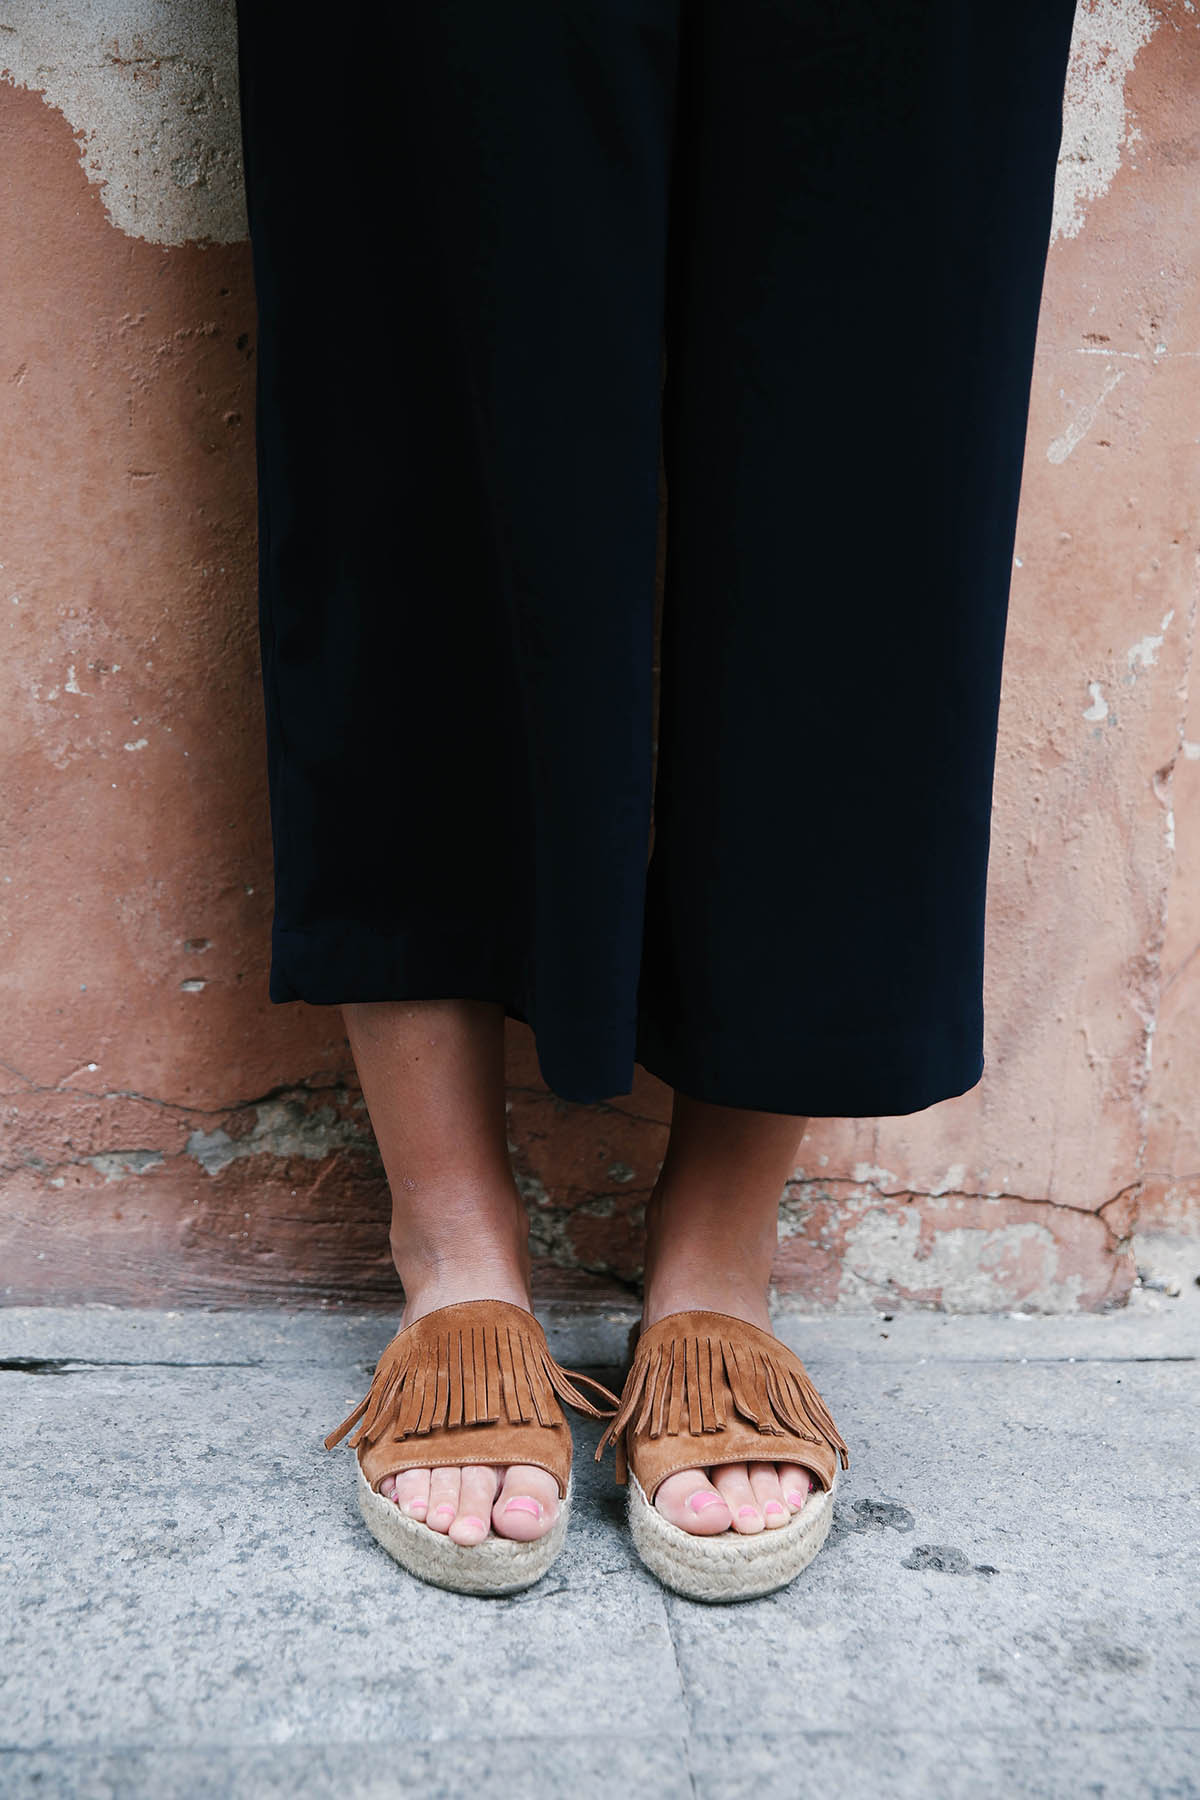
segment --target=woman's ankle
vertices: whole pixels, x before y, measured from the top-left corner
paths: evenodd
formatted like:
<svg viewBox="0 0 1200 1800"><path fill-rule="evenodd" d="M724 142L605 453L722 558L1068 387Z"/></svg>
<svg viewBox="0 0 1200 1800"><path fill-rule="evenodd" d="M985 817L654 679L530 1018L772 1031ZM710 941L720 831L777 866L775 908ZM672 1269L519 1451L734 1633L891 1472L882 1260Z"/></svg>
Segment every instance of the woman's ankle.
<svg viewBox="0 0 1200 1800"><path fill-rule="evenodd" d="M436 1278L411 1277L405 1288L405 1303L401 1324L406 1327L439 1308L468 1301L486 1299L504 1301L534 1311L528 1281L516 1273L480 1266L441 1272Z"/></svg>
<svg viewBox="0 0 1200 1800"><path fill-rule="evenodd" d="M394 1205L390 1241L393 1260L406 1296L404 1319L406 1325L440 1307L472 1299L499 1299L531 1309L530 1290L531 1268L528 1219L523 1200L514 1186L511 1193L447 1193L444 1205L430 1208L428 1193L419 1216L399 1205Z"/></svg>
<svg viewBox="0 0 1200 1800"><path fill-rule="evenodd" d="M768 1301L770 1257L759 1245L731 1248L725 1232L715 1233L710 1241L699 1219L700 1230L686 1228L686 1223L666 1209L657 1190L647 1206L642 1322L646 1328L670 1313L688 1310L709 1310L723 1312L770 1330Z"/></svg>
<svg viewBox="0 0 1200 1800"><path fill-rule="evenodd" d="M726 1279L706 1279L692 1271L685 1279L667 1280L644 1292L641 1326L646 1329L667 1315L677 1312L699 1310L725 1313L766 1330L772 1330L767 1291Z"/></svg>

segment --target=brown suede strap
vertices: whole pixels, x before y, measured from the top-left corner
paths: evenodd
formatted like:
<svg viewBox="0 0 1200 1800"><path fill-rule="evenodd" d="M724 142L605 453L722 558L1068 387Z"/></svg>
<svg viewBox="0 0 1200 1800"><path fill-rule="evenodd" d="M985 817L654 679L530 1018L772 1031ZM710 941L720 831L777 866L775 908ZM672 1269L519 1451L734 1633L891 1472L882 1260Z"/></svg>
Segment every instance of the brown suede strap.
<svg viewBox="0 0 1200 1800"><path fill-rule="evenodd" d="M611 1420L596 1451L597 1461L611 1441L616 1444L618 1483L625 1483L629 1467L650 1500L663 1480L678 1470L752 1461L796 1463L811 1471L824 1489L831 1488L839 1459L843 1468L848 1466L848 1450L798 1356L772 1334L729 1314L707 1311L687 1311L668 1315L640 1334L616 1415Z"/></svg>
<svg viewBox="0 0 1200 1800"><path fill-rule="evenodd" d="M548 1470L564 1497L571 1466L571 1434L557 1397L595 1418L610 1417L618 1398L593 1378L563 1368L552 1357L541 1325L528 1310L508 1302L486 1299L459 1303L432 1311L396 1334L381 1353L369 1391L357 1407L323 1442L330 1450L358 1423L349 1446L357 1449L364 1476L376 1492L385 1477L413 1467L526 1464ZM612 1406L605 1411L579 1391L579 1381L597 1390Z"/></svg>

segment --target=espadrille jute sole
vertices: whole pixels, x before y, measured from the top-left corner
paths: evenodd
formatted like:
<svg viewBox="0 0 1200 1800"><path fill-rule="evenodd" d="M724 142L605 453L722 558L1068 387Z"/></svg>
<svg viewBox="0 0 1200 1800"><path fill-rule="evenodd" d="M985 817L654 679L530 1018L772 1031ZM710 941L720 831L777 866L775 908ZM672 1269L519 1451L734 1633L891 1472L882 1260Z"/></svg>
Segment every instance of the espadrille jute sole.
<svg viewBox="0 0 1200 1800"><path fill-rule="evenodd" d="M373 1537L398 1562L419 1579L445 1589L475 1595L505 1595L530 1587L546 1573L565 1543L574 1479L570 1478L554 1524L543 1537L526 1543L492 1536L475 1546L462 1546L406 1515L392 1502L373 1490L356 1460L356 1482L360 1512Z"/></svg>
<svg viewBox="0 0 1200 1800"><path fill-rule="evenodd" d="M631 1469L628 1476L627 1517L634 1544L643 1562L664 1585L685 1597L706 1602L724 1603L759 1597L786 1585L812 1561L828 1535L833 1515L833 1490L813 1490L804 1506L783 1526L751 1536L729 1532L709 1537L690 1533L668 1521L649 1499Z"/></svg>

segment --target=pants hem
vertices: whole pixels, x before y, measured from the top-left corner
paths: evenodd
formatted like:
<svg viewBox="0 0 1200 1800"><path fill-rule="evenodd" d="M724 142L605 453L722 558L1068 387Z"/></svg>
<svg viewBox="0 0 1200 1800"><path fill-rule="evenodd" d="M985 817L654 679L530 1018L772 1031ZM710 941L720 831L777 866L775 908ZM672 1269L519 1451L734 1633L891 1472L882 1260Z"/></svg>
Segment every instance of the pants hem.
<svg viewBox="0 0 1200 1800"><path fill-rule="evenodd" d="M934 1026L923 1032L864 1032L834 1041L823 1039L814 1050L805 1045L784 1049L767 1061L759 1050L743 1055L735 1044L723 1038L719 1046L699 1033L664 1036L649 1017L643 1016L638 1035L637 1062L648 1072L688 1097L735 1108L807 1117L870 1118L910 1115L967 1093L983 1076L982 1024L956 1027Z"/></svg>

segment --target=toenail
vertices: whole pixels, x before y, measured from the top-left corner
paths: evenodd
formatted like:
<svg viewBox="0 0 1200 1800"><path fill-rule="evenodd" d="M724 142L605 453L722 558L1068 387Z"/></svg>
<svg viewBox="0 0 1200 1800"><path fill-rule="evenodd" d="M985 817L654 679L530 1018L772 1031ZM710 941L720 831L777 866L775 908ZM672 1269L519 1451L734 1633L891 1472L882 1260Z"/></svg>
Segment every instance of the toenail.
<svg viewBox="0 0 1200 1800"><path fill-rule="evenodd" d="M785 1509L782 1503L773 1500L766 1503L764 1509L765 1513L775 1513L784 1511Z"/></svg>
<svg viewBox="0 0 1200 1800"><path fill-rule="evenodd" d="M702 1490L692 1495L688 1503L694 1510L699 1511L705 1507L714 1504L724 1504L719 1494L707 1492Z"/></svg>
<svg viewBox="0 0 1200 1800"><path fill-rule="evenodd" d="M427 1511L428 1502L420 1500L413 1500L407 1504L407 1510L414 1513Z"/></svg>
<svg viewBox="0 0 1200 1800"><path fill-rule="evenodd" d="M457 1510L452 1505L444 1504L435 1509L435 1516L439 1516L447 1513L453 1516Z"/></svg>
<svg viewBox="0 0 1200 1800"><path fill-rule="evenodd" d="M739 1509L739 1517L745 1518L748 1517L754 1518L758 1516L756 1508L749 1506L744 1506Z"/></svg>
<svg viewBox="0 0 1200 1800"><path fill-rule="evenodd" d="M527 1512L540 1519L542 1513L542 1507L538 1502L530 1497L517 1496L508 1500L504 1509L506 1513L514 1511L522 1511Z"/></svg>
<svg viewBox="0 0 1200 1800"><path fill-rule="evenodd" d="M487 1527L484 1521L474 1516L464 1516L457 1521L461 1526L486 1531Z"/></svg>
<svg viewBox="0 0 1200 1800"><path fill-rule="evenodd" d="M804 1505L808 1497L807 1493L792 1492L787 1495L789 1502L795 1507L800 1508Z"/></svg>

